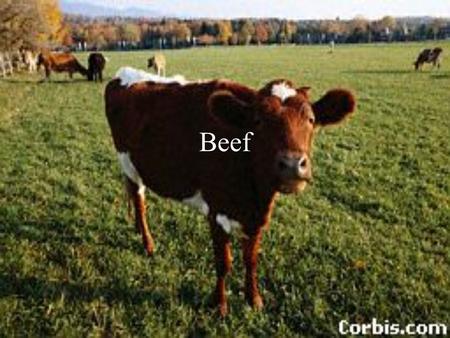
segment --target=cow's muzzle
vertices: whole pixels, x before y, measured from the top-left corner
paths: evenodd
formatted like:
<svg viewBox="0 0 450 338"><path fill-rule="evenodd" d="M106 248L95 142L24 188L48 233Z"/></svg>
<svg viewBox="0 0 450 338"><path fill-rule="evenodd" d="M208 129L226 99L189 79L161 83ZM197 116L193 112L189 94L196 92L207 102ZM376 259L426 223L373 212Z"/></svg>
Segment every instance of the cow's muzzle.
<svg viewBox="0 0 450 338"><path fill-rule="evenodd" d="M305 153L293 153L289 152L287 153L281 153L277 156L276 167L280 180L280 192L285 193L292 193L301 190L312 180L311 167L311 162L309 156Z"/></svg>

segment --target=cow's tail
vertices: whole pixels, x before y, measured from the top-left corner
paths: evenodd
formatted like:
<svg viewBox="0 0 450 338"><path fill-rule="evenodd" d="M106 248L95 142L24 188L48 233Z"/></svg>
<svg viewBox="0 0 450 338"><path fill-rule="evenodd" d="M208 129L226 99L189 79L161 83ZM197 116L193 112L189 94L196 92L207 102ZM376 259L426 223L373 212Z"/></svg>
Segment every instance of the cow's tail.
<svg viewBox="0 0 450 338"><path fill-rule="evenodd" d="M128 178L127 178L125 174L123 179L124 183L124 197L126 202L127 210L127 217L129 222L132 222L132 193L130 189L131 189Z"/></svg>

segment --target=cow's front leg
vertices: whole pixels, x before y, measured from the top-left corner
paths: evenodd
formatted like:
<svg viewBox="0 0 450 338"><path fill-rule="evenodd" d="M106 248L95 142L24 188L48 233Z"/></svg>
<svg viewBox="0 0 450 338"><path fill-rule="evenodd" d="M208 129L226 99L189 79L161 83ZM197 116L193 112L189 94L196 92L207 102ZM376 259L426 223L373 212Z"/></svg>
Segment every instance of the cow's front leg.
<svg viewBox="0 0 450 338"><path fill-rule="evenodd" d="M218 307L220 316L224 317L228 312L228 307L226 295L225 282L226 275L231 271L232 262L230 238L212 216L209 220L211 231L215 260L217 279L215 293L215 300Z"/></svg>
<svg viewBox="0 0 450 338"><path fill-rule="evenodd" d="M263 229L259 228L256 233L250 236L243 238L242 242L243 256L245 266L246 270L245 283L245 292L246 298L248 302L252 307L256 309L260 309L263 307L263 303L262 298L259 293L258 287L257 268L257 263L259 247L262 235L262 230Z"/></svg>

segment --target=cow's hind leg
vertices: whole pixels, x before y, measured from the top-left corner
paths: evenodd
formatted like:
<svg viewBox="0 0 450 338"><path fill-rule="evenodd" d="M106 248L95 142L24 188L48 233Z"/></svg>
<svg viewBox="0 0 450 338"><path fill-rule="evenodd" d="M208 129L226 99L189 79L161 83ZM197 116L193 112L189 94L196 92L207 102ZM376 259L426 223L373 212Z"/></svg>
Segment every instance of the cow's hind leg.
<svg viewBox="0 0 450 338"><path fill-rule="evenodd" d="M213 242L213 247L215 256L215 260L217 279L215 293L215 301L219 311L220 316L222 317L226 316L228 312L228 308L225 285L225 277L231 270L232 263L231 248L231 244L228 236L212 216L209 220Z"/></svg>
<svg viewBox="0 0 450 338"><path fill-rule="evenodd" d="M135 213L135 225L137 230L141 233L144 246L146 252L149 256L153 255L154 249L154 242L148 227L146 219L146 214L145 197L144 190L127 177L126 180L126 185L128 194L133 204Z"/></svg>

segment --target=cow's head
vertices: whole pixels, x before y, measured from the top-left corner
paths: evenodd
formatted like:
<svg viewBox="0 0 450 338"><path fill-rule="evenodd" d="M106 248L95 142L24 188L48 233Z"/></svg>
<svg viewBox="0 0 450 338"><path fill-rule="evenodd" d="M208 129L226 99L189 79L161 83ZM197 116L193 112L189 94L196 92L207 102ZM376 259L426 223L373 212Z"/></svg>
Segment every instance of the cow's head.
<svg viewBox="0 0 450 338"><path fill-rule="evenodd" d="M147 67L150 68L154 67L155 61L155 57L152 57L148 59L148 63Z"/></svg>
<svg viewBox="0 0 450 338"><path fill-rule="evenodd" d="M229 91L220 91L213 94L210 98L209 103L210 111L232 125L245 131L254 131L254 136L250 143L250 150L253 163L254 172L258 179L268 183L274 190L284 193L293 193L304 189L307 183L312 177L311 149L314 132L318 127L338 124L354 111L355 105L355 98L349 91L342 89L334 89L327 92L324 96L314 103L309 102L309 87L295 88L290 81L277 80L269 83L256 93L254 100L250 102L243 101Z"/></svg>

